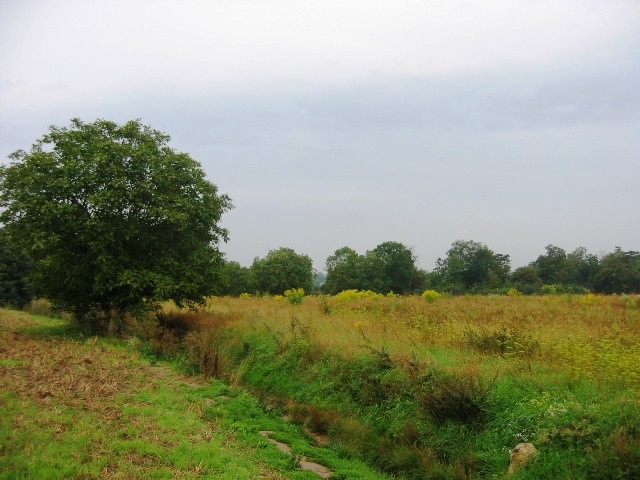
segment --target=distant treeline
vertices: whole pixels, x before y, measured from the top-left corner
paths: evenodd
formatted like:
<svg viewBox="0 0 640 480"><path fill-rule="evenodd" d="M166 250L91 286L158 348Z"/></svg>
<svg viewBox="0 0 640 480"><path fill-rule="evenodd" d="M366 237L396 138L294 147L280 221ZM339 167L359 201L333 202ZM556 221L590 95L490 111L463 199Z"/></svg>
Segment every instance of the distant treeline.
<svg viewBox="0 0 640 480"><path fill-rule="evenodd" d="M311 258L288 248L273 249L263 258L255 258L251 266L245 267L234 261L225 262L221 280L215 289L217 294L236 296L244 293L278 295L292 288L303 288L307 292L335 294L348 289L367 290L380 293L414 294L429 289L452 294L474 294L507 293L511 288L525 294L582 293L640 293L640 252L624 251L620 248L599 257L580 247L568 253L560 247L547 245L545 252L527 265L511 270L509 255L496 253L480 242L459 240L453 243L444 258L439 258L433 271L425 271L416 266L416 258L411 249L399 242L385 242L362 254L346 246L337 250L326 259L325 273L314 270ZM0 238L0 304L22 306L37 295L28 282L31 263L27 256Z"/></svg>
<svg viewBox="0 0 640 480"><path fill-rule="evenodd" d="M223 283L218 290L220 295L239 295L243 293L281 294L288 288L303 288L307 291L331 294L350 289L367 290L385 294L391 292L402 294L420 293L427 289L454 294L475 294L502 293L515 289L524 294L581 293L640 293L640 252L624 251L617 247L611 252L599 257L580 247L570 252L553 245L547 245L544 253L526 266L512 270L509 255L496 253L480 242L459 240L452 244L445 257L438 260L433 271L426 271L416 267L416 258L410 248L398 242L385 242L361 255L346 245L327 258L324 272L314 272L311 259L288 248L273 250L264 258L256 258L251 266L245 268L236 262L227 262L224 268Z"/></svg>

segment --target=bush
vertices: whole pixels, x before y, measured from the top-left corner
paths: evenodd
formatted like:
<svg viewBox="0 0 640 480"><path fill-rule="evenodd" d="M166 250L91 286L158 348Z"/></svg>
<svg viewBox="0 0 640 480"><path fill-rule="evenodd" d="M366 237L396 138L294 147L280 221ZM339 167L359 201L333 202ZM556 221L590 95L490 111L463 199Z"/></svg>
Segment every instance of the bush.
<svg viewBox="0 0 640 480"><path fill-rule="evenodd" d="M284 291L284 295L288 300L291 305L297 305L301 304L303 299L305 295L305 292L303 288L299 288L295 289L291 289Z"/></svg>
<svg viewBox="0 0 640 480"><path fill-rule="evenodd" d="M335 299L341 302L355 301L356 300L374 298L381 298L384 296L378 293L368 290L363 290L351 289L349 290L345 290L335 295Z"/></svg>
<svg viewBox="0 0 640 480"><path fill-rule="evenodd" d="M448 421L474 425L481 425L486 421L489 401L497 376L490 381L483 380L477 371L471 370L448 375L441 373L429 375L425 383L425 390L421 396L421 402L424 409L439 423L444 423Z"/></svg>
<svg viewBox="0 0 640 480"><path fill-rule="evenodd" d="M442 294L434 290L426 290L422 293L421 297L429 303L434 303L437 299L441 298Z"/></svg>
<svg viewBox="0 0 640 480"><path fill-rule="evenodd" d="M22 310L26 312L31 314L45 316L50 317L54 315L52 307L51 302L45 299L38 299L34 300L23 306Z"/></svg>

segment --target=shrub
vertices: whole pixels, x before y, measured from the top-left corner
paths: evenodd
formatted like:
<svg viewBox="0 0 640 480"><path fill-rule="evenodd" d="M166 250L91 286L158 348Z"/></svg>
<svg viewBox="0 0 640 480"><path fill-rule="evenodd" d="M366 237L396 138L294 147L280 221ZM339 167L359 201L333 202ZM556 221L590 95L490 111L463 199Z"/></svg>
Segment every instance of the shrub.
<svg viewBox="0 0 640 480"><path fill-rule="evenodd" d="M554 284L546 284L542 286L540 290L542 294L548 295L552 295L557 294L559 290L559 286Z"/></svg>
<svg viewBox="0 0 640 480"><path fill-rule="evenodd" d="M381 298L384 296L378 293L368 290L363 290L352 289L348 290L345 290L339 293L335 296L336 300L342 302L353 301L362 299L373 298Z"/></svg>
<svg viewBox="0 0 640 480"><path fill-rule="evenodd" d="M425 390L421 396L421 402L424 409L439 423L444 423L448 421L474 425L479 425L485 422L487 416L489 400L496 380L497 375L490 381L484 380L477 371L472 369L452 374L437 373L428 376L425 383Z"/></svg>
<svg viewBox="0 0 640 480"><path fill-rule="evenodd" d="M295 289L291 289L284 291L284 295L288 300L291 305L297 305L301 304L303 299L305 295L305 292L303 288L299 288Z"/></svg>
<svg viewBox="0 0 640 480"><path fill-rule="evenodd" d="M433 303L434 302L442 296L443 295L434 290L426 290L422 293L421 297L429 303Z"/></svg>
<svg viewBox="0 0 640 480"><path fill-rule="evenodd" d="M29 313L37 315L46 316L53 316L54 313L52 307L51 302L45 299L36 299L23 306L22 310Z"/></svg>

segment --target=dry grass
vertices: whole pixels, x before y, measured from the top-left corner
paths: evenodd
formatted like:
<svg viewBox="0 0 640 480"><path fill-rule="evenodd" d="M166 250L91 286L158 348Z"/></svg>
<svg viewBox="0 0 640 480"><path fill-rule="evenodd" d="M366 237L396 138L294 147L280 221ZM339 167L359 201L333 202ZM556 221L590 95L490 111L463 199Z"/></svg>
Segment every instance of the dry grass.
<svg viewBox="0 0 640 480"><path fill-rule="evenodd" d="M198 319L199 329L220 328L220 314L228 319L225 325L247 332L265 331L284 342L302 336L317 346L318 350L338 353L347 358L360 355L372 349L386 351L396 363L403 364L411 360L429 364L437 356L447 354L438 361L461 367L472 359L493 369L496 357L508 358L510 368L520 369L529 368L532 360L551 369L559 367L578 368L604 380L622 376L635 387L640 387L640 354L635 347L640 343L640 320L637 297L578 295L519 297L497 296L444 297L430 304L419 297L380 297L343 301L335 297L306 297L300 306L272 298L211 298ZM488 348L477 348L484 343ZM489 347L493 341L494 352Z"/></svg>
<svg viewBox="0 0 640 480"><path fill-rule="evenodd" d="M319 432L328 432L333 441L365 457L386 471L421 478L425 471L444 478L468 478L481 471L491 478L507 469L500 456L525 439L536 442L549 456L529 478L581 478L592 466L570 464L573 458L590 458L597 448L602 472L611 473L614 458L623 458L631 466L640 456L636 414L640 389L640 334L639 297L579 295L530 296L483 296L441 297L431 302L419 297L386 297L375 294L329 297L307 297L297 306L276 297L252 298L210 298L206 308L191 318L197 319L197 334L206 339L198 348L220 352L221 374L282 398L291 418ZM630 475L610 478L633 478L638 467L630 466ZM460 444L471 450L461 453Z"/></svg>

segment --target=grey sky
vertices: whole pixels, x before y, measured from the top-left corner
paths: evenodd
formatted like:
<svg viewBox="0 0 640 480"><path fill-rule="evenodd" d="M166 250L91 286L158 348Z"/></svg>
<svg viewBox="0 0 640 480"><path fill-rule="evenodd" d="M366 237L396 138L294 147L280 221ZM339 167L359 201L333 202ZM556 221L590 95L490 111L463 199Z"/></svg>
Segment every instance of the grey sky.
<svg viewBox="0 0 640 480"><path fill-rule="evenodd" d="M172 146L200 160L210 179L233 198L236 208L223 218L232 240L223 247L229 258L248 266L254 258L284 245L311 256L317 269L323 270L325 258L345 244L362 253L389 239L412 246L422 268L430 270L455 239L477 240L512 258L514 268L534 260L549 242L569 250L582 245L597 255L615 248L640 250L640 87L640 3L635 0L332 1L278 0L142 1L0 0L0 157L31 145L51 124L66 125L73 116L89 122L102 117L120 122L136 118L173 136Z"/></svg>

